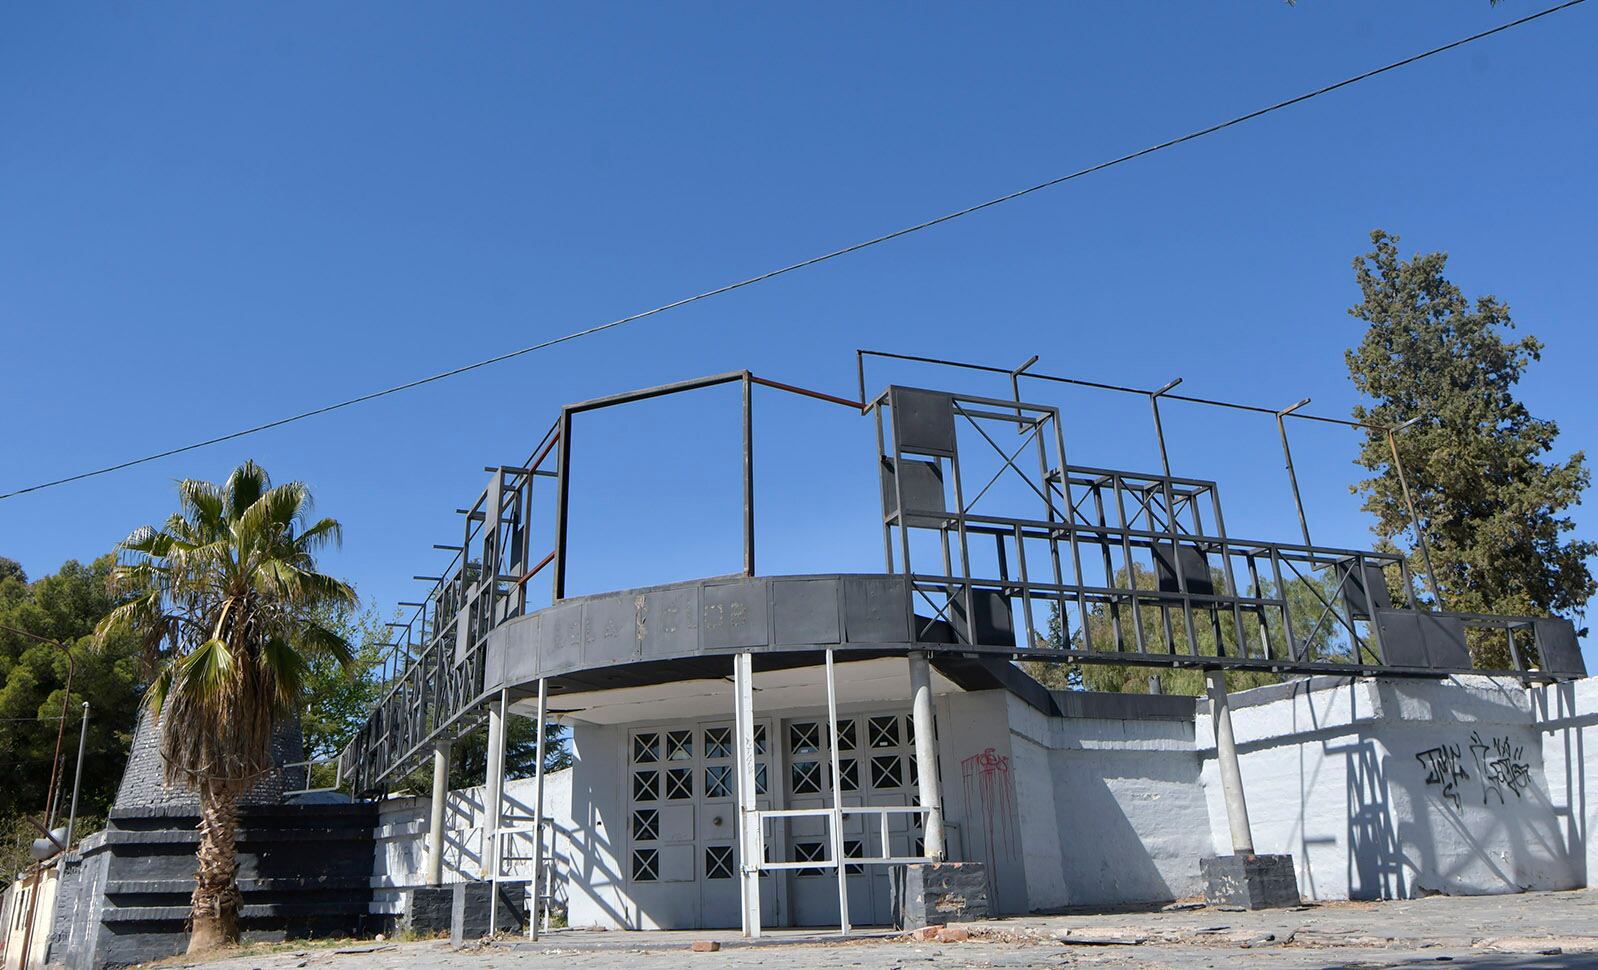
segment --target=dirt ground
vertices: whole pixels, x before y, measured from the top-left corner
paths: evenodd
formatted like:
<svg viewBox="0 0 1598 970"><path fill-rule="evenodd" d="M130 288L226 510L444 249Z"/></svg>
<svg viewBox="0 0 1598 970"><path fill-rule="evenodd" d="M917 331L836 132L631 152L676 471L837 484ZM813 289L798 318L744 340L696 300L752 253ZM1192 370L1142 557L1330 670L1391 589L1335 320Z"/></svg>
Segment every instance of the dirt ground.
<svg viewBox="0 0 1598 970"><path fill-rule="evenodd" d="M622 967L632 970L743 970L762 966L787 970L915 970L919 965L1006 970L1032 968L1138 968L1144 970L1457 966L1475 968L1598 968L1598 892L1577 891L1484 897L1443 897L1380 903L1336 903L1260 912L1223 911L1212 907L1175 908L1153 913L1035 916L962 924L945 937L969 936L963 941L940 942L868 930L846 940L824 932L777 931L757 941L744 940L735 932L617 932L558 930L535 942L511 936L455 948L442 941L403 942L385 941L247 949L200 965L217 970L583 970ZM720 944L714 952L694 952L694 940ZM170 961L166 970L196 964Z"/></svg>

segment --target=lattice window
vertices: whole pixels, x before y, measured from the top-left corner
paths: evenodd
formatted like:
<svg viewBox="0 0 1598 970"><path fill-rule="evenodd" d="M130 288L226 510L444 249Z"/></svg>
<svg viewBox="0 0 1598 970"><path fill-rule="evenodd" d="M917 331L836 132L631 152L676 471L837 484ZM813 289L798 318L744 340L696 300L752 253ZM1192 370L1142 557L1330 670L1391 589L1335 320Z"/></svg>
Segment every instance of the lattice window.
<svg viewBox="0 0 1598 970"><path fill-rule="evenodd" d="M636 764L647 764L659 761L660 737L658 733L637 734L633 738L632 760Z"/></svg>
<svg viewBox="0 0 1598 970"><path fill-rule="evenodd" d="M708 759L724 759L732 757L732 744L731 729L726 727L707 728L704 733L704 757Z"/></svg>
<svg viewBox="0 0 1598 970"><path fill-rule="evenodd" d="M819 841L797 841L793 843L794 853L794 861L803 862L822 861L826 859L825 844ZM821 868L806 867L794 870L799 877L823 875L826 870Z"/></svg>
<svg viewBox="0 0 1598 970"><path fill-rule="evenodd" d="M794 795L819 794L822 790L822 777L821 766L819 762L795 762L792 766L791 788Z"/></svg>
<svg viewBox="0 0 1598 970"><path fill-rule="evenodd" d="M855 721L851 719L839 721L837 725L838 748L839 752L853 751L856 746L856 738Z"/></svg>
<svg viewBox="0 0 1598 970"><path fill-rule="evenodd" d="M839 760L839 788L845 792L854 792L859 790L859 778L858 761L852 758Z"/></svg>
<svg viewBox="0 0 1598 970"><path fill-rule="evenodd" d="M732 770L730 765L712 765L705 768L705 798L732 798Z"/></svg>
<svg viewBox="0 0 1598 970"><path fill-rule="evenodd" d="M874 789L896 788L901 787L902 779L900 763L901 759L897 754L887 756L879 756L871 758L870 775L871 784Z"/></svg>
<svg viewBox="0 0 1598 970"><path fill-rule="evenodd" d="M666 774L665 795L666 800L690 800L694 797L693 770L688 768L670 769Z"/></svg>
<svg viewBox="0 0 1598 970"><path fill-rule="evenodd" d="M757 795L763 795L767 794L768 788L768 772L766 764L762 763L756 765L755 778L755 786Z"/></svg>
<svg viewBox="0 0 1598 970"><path fill-rule="evenodd" d="M731 879L734 874L734 850L732 846L708 846L705 855L705 879Z"/></svg>
<svg viewBox="0 0 1598 970"><path fill-rule="evenodd" d="M681 731L672 731L667 733L665 747L666 759L670 761L692 760L694 747L693 742L693 733L690 729Z"/></svg>
<svg viewBox="0 0 1598 970"><path fill-rule="evenodd" d="M754 739L754 745L757 754L766 754L768 745L766 728L764 724L758 724L755 726Z"/></svg>
<svg viewBox="0 0 1598 970"><path fill-rule="evenodd" d="M821 727L817 722L801 722L791 724L789 728L789 749L791 754L799 755L817 753L820 749L820 741Z"/></svg>
<svg viewBox="0 0 1598 970"><path fill-rule="evenodd" d="M635 841L646 841L658 839L659 825L659 812L655 809L640 809L633 812L632 823L632 836Z"/></svg>
<svg viewBox="0 0 1598 970"><path fill-rule="evenodd" d="M900 735L898 725L899 717L892 715L870 717L868 721L868 742L870 747L875 748L897 747L900 742Z"/></svg>
<svg viewBox="0 0 1598 970"><path fill-rule="evenodd" d="M864 845L861 840L844 840L844 858L865 858ZM864 871L864 865L846 865L846 874L851 875L861 875Z"/></svg>
<svg viewBox="0 0 1598 970"><path fill-rule="evenodd" d="M633 771L632 786L632 799L637 802L654 801L659 798L659 782L660 772L656 770Z"/></svg>
<svg viewBox="0 0 1598 970"><path fill-rule="evenodd" d="M658 850L654 848L635 848L632 854L632 880L639 882L654 881L658 879L658 869L659 859Z"/></svg>

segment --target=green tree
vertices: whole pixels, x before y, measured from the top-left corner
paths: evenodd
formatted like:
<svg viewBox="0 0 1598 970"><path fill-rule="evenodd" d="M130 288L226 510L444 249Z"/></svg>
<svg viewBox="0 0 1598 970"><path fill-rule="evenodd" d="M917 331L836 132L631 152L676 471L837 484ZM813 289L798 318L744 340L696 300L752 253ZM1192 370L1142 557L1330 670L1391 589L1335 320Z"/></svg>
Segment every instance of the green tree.
<svg viewBox="0 0 1598 970"><path fill-rule="evenodd" d="M314 655L307 663L299 714L306 760L321 762L312 767L310 782L313 787L329 787L334 784L335 758L358 730L386 689L381 679L388 629L375 607L358 612L353 605L343 602L326 605L318 622L358 647L347 664L328 654Z"/></svg>
<svg viewBox="0 0 1598 970"><path fill-rule="evenodd" d="M1164 694L1204 695L1207 687L1202 670L1110 663L1053 664L1029 660L1022 666L1036 679L1052 689L1079 689L1124 693L1147 693L1149 676L1158 674ZM1287 605L1299 649L1310 659L1332 661L1351 658L1351 647L1344 628L1332 618L1324 618L1324 600L1333 601L1334 580L1312 574L1300 579L1285 579ZM1087 650L1090 638L1093 651L1137 650L1133 611L1125 606L1116 613L1103 603L1088 609L1089 638L1083 636L1079 622L1071 624L1071 650ZM1231 611L1194 610L1196 653L1201 656L1238 656L1236 625ZM1165 636L1165 617L1159 606L1145 605L1137 609L1148 652L1189 654L1188 637L1181 609L1169 609L1170 637ZM1242 619L1251 655L1258 656L1268 641L1271 657L1289 657L1285 632L1278 611L1267 612L1263 633L1257 615L1244 611ZM1281 681L1281 676L1270 672L1237 670L1226 672L1228 690L1240 690ZM1134 566L1130 573L1125 567L1116 571L1117 587L1156 590L1158 581L1147 569ZM1046 643L1057 649L1066 642L1059 608L1051 609ZM1263 581L1256 598L1275 598L1275 586ZM1224 574L1214 570L1215 589L1225 589ZM1078 619L1072 607L1070 619ZM1117 625L1121 636L1117 648Z"/></svg>
<svg viewBox="0 0 1598 970"><path fill-rule="evenodd" d="M320 654L348 664L352 651L346 639L320 622L329 607L355 602L350 586L317 571L315 554L342 538L339 523L330 517L308 522L312 496L299 481L273 486L265 470L249 461L235 469L223 485L188 479L178 484L180 509L159 528L140 527L118 546L124 557L114 574L119 588L130 595L99 624L98 635L107 640L124 630L138 636L155 664L147 701L160 718L160 746L168 782L187 786L199 795L201 821L196 884L191 899L190 954L237 942L241 898L237 884L236 844L239 799L261 775L273 769L272 740L281 719L296 713L310 662Z"/></svg>
<svg viewBox="0 0 1598 970"><path fill-rule="evenodd" d="M62 785L70 785L76 754L82 702L91 702L79 817L103 816L114 796L139 703L137 645L127 636L108 643L104 651L89 649L94 625L115 605L107 584L115 560L108 554L87 565L69 560L57 573L29 583L21 569L6 566L12 560L0 560L0 762L13 769L5 786L0 786L0 830L23 832L21 854L5 855L0 867L0 884L12 877L26 860L25 847L38 834L20 818L26 813L39 817L44 811L63 704L67 709ZM93 830L80 821L74 834L85 834ZM66 693L69 668L72 674L71 691Z"/></svg>
<svg viewBox="0 0 1598 970"><path fill-rule="evenodd" d="M1470 300L1444 274L1448 255L1437 251L1400 260L1396 237L1378 229L1371 234L1373 248L1353 262L1363 299L1348 312L1368 325L1362 341L1345 355L1352 381L1374 403L1355 407L1354 418L1384 429L1419 420L1394 436L1420 523L1429 545L1442 602L1449 610L1517 615L1559 615L1580 621L1597 585L1587 563L1598 543L1567 537L1573 526L1567 510L1577 504L1590 479L1582 451L1558 461L1550 456L1559 430L1554 422L1533 417L1514 390L1529 365L1539 358L1542 344L1530 335L1512 341L1510 307L1489 295ZM1409 551L1418 576L1422 566L1385 431L1367 431L1357 463L1375 474L1353 486L1376 519L1375 534ZM1497 638L1471 644L1478 667L1510 667L1507 647Z"/></svg>

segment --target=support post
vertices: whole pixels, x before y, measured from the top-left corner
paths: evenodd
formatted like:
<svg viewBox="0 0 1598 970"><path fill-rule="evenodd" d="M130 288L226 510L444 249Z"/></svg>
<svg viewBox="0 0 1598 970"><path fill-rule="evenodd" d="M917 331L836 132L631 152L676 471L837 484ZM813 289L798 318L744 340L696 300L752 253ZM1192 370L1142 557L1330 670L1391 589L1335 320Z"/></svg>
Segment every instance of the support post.
<svg viewBox="0 0 1598 970"><path fill-rule="evenodd" d="M498 892L501 871L499 834L503 818L503 794L506 723L508 704L508 690L502 689L496 703L490 708L484 824L486 843L483 854L490 891L489 924L488 932L491 937L497 932Z"/></svg>
<svg viewBox="0 0 1598 970"><path fill-rule="evenodd" d="M83 701L82 706L82 717L80 731L80 738L75 768L74 781L64 842L65 847L60 856L62 866L64 867L66 855L73 843L73 836L80 791L90 707L89 701Z"/></svg>
<svg viewBox="0 0 1598 970"><path fill-rule="evenodd" d="M539 678L538 683L535 754L536 760L534 795L534 808L531 910L528 919L528 935L533 941L538 939L544 883L543 867L544 863L543 842L547 704L547 678Z"/></svg>
<svg viewBox="0 0 1598 970"><path fill-rule="evenodd" d="M924 856L931 861L942 861L946 856L943 815L937 772L937 756L930 670L927 654L913 651L909 656L909 669L913 698L912 718L915 734L915 750L920 805L926 809L923 834Z"/></svg>
<svg viewBox="0 0 1598 970"><path fill-rule="evenodd" d="M755 522L754 499L754 467L752 417L752 382L750 372L744 371L742 381L743 518L742 522L744 546L744 574L752 578L755 574Z"/></svg>
<svg viewBox="0 0 1598 970"><path fill-rule="evenodd" d="M1311 540L1291 452L1285 424L1285 417L1309 403L1310 399L1306 398L1291 406L1278 412L1275 416L1284 457L1285 466L1294 500L1304 542L1306 546L1314 545Z"/></svg>
<svg viewBox="0 0 1598 970"><path fill-rule="evenodd" d="M735 655L733 681L739 811L738 849L742 935L747 938L757 938L761 935L760 864L762 854L760 825L755 787L756 761L754 738L752 670L752 654L746 651Z"/></svg>
<svg viewBox="0 0 1598 970"><path fill-rule="evenodd" d="M443 864L447 839L445 830L450 754L450 743L446 741L435 744L433 755L433 772L429 821L429 836L426 875L427 886L442 886Z"/></svg>
<svg viewBox="0 0 1598 970"><path fill-rule="evenodd" d="M829 815L830 837L838 893L840 935L847 936L850 931L847 871L844 859L840 766L839 762L835 671L833 649L825 650L825 664L831 792L832 803ZM885 841L882 847L883 855L892 855Z"/></svg>
<svg viewBox="0 0 1598 970"><path fill-rule="evenodd" d="M1234 854L1241 856L1254 855L1254 848L1235 742L1227 689L1223 670L1213 669L1206 672L1211 703L1211 716L1217 751L1217 759L1229 824Z"/></svg>
<svg viewBox="0 0 1598 970"><path fill-rule="evenodd" d="M1406 507L1416 534L1427 576L1428 585L1437 609L1445 609L1439 592L1429 552L1429 546L1414 506L1404 470L1397 447L1394 430L1387 430L1386 435L1393 460L1393 466L1398 475ZM1415 422L1413 418L1404 427Z"/></svg>

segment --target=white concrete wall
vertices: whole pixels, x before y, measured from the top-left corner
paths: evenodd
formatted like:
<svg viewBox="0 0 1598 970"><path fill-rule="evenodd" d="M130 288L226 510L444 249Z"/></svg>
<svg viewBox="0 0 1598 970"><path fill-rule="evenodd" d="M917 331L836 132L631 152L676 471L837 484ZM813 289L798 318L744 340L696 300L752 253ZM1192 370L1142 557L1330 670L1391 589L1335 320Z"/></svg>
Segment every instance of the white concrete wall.
<svg viewBox="0 0 1598 970"><path fill-rule="evenodd" d="M1163 719L1049 718L1012 696L1009 700L1009 718L1022 811L1021 829L1031 910L1046 910L1072 906L1162 902L1202 892L1197 859L1213 853L1207 804L1200 783L1200 761L1193 746L1193 723Z"/></svg>
<svg viewBox="0 0 1598 970"><path fill-rule="evenodd" d="M1469 894L1572 888L1582 884L1581 868L1570 853L1548 791L1541 744L1527 692L1518 683L1471 677L1442 682L1404 679L1298 682L1285 697L1252 705L1249 691L1234 695L1233 717L1256 852L1294 854L1301 892L1313 899L1410 897L1432 893ZM1215 762L1211 719L1201 712L1196 728L1214 842L1220 852L1231 848Z"/></svg>
<svg viewBox="0 0 1598 970"><path fill-rule="evenodd" d="M572 927L627 928L638 927L639 907L628 898L623 858L628 840L627 819L622 790L625 728L574 724L572 740L573 752L579 766L571 790L570 815L572 822L568 876L568 922Z"/></svg>
<svg viewBox="0 0 1598 970"><path fill-rule="evenodd" d="M429 797L391 798L382 802L375 837L372 885L374 889L373 912L397 915L400 911L399 891L424 885L428 845ZM446 833L443 882L447 884L484 878L484 786L451 791L446 802ZM572 770L566 769L545 776L545 815L554 823L554 845L545 845L555 861L554 889L557 900L564 898L572 856ZM533 814L534 778L506 780L507 809L521 825L523 816L530 820ZM510 840L510 854L517 856L531 856L530 836ZM530 869L530 863L508 864L503 871L514 875Z"/></svg>
<svg viewBox="0 0 1598 970"><path fill-rule="evenodd" d="M1589 837L1598 816L1598 679L1593 679L1539 688L1531 697L1541 736L1547 792L1557 822L1560 838L1582 883L1586 885L1598 869L1598 848Z"/></svg>

